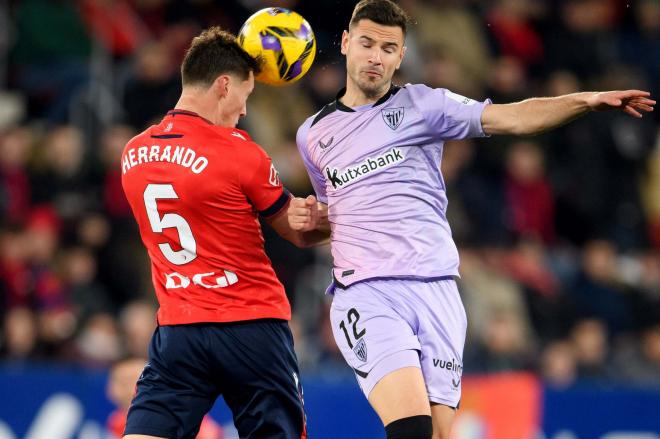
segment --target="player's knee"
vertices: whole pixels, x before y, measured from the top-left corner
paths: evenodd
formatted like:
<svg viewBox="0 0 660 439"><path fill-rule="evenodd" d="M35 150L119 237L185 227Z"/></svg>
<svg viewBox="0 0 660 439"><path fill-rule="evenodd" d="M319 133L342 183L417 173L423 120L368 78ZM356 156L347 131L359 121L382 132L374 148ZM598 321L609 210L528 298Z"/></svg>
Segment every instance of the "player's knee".
<svg viewBox="0 0 660 439"><path fill-rule="evenodd" d="M431 416L425 415L420 415L403 418L390 423L385 427L387 436L387 439L431 439L433 431L432 419Z"/></svg>

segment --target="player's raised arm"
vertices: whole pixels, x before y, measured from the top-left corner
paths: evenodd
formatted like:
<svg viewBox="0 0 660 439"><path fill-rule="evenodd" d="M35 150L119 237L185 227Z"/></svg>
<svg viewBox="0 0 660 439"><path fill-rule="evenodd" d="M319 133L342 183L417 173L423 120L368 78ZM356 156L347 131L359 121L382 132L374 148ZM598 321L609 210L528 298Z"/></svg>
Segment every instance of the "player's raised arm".
<svg viewBox="0 0 660 439"><path fill-rule="evenodd" d="M307 247L329 243L330 233L330 228L328 220L328 209L326 204L317 201L313 194L304 199L296 197L291 199L288 209L282 212L273 218L268 220L269 225L274 228L281 237L288 240L298 247Z"/></svg>
<svg viewBox="0 0 660 439"><path fill-rule="evenodd" d="M492 134L534 135L561 126L591 111L602 111L618 109L634 117L642 117L642 113L653 111L656 101L652 100L649 92L637 90L627 90L623 91L593 92L583 92L549 98L532 98L517 103L488 105L483 111L481 120L484 133Z"/></svg>

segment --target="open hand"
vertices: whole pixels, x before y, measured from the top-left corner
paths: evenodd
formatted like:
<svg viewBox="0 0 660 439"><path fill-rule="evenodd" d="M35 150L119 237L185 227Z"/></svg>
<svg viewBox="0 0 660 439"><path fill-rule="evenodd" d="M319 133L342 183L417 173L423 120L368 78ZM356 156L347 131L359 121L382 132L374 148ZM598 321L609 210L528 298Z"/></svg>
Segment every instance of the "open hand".
<svg viewBox="0 0 660 439"><path fill-rule="evenodd" d="M653 111L656 101L649 98L650 94L649 92L637 90L627 90L623 91L612 91L596 93L588 99L588 104L591 109L595 111L603 111L615 109L620 109L631 116L641 118L643 112L649 112Z"/></svg>

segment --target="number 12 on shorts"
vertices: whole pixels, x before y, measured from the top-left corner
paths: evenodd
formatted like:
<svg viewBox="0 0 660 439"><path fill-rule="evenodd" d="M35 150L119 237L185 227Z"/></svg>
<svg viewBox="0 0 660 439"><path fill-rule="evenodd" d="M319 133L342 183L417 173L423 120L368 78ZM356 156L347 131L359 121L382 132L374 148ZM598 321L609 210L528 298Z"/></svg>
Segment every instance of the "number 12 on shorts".
<svg viewBox="0 0 660 439"><path fill-rule="evenodd" d="M360 314L355 308L351 308L347 313L347 320L349 325L352 325L352 330L353 340L357 341L366 334L366 329L364 328L360 331L358 330L357 325L360 318ZM349 348L353 349L354 345L349 334L346 324L344 320L342 320L339 325L339 327L343 332L346 338Z"/></svg>

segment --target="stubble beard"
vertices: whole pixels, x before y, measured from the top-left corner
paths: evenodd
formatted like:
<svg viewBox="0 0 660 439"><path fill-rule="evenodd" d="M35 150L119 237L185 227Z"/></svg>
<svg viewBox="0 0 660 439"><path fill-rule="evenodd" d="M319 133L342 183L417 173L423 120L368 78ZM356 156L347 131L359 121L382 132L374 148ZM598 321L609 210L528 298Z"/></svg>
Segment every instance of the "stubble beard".
<svg viewBox="0 0 660 439"><path fill-rule="evenodd" d="M359 89L367 99L376 99L381 97L385 92L386 87L389 81L375 81L363 80L359 78L355 82Z"/></svg>

